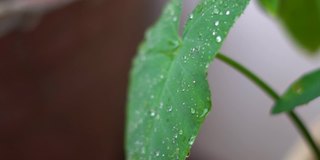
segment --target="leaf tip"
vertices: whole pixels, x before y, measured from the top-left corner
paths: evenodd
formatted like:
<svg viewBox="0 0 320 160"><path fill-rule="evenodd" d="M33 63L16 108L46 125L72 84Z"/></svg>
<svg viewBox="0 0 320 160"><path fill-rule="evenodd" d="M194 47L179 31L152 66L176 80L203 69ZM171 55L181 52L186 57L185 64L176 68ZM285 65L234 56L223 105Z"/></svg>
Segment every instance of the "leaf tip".
<svg viewBox="0 0 320 160"><path fill-rule="evenodd" d="M273 107L272 111L271 109L271 114L273 115L277 115L281 113L282 111L283 113L283 110L277 107Z"/></svg>
<svg viewBox="0 0 320 160"><path fill-rule="evenodd" d="M273 106L271 111L271 115L276 115L280 114L284 112L288 112L289 110L287 108L283 107L282 103L281 105L281 100L278 101L277 100L274 106Z"/></svg>

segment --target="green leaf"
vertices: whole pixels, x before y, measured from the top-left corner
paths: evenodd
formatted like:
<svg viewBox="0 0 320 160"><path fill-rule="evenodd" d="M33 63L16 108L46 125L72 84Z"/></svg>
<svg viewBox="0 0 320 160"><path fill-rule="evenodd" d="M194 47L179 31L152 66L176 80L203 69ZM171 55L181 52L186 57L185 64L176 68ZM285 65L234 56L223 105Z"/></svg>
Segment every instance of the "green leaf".
<svg viewBox="0 0 320 160"><path fill-rule="evenodd" d="M320 0L281 0L278 12L279 12L279 16L285 26L291 34L301 46L307 49L311 53L315 54L319 50L320 44Z"/></svg>
<svg viewBox="0 0 320 160"><path fill-rule="evenodd" d="M277 15L278 8L279 6L279 1L281 0L260 0L258 1L260 5L260 6L264 8L266 11L272 15L275 15L273 16Z"/></svg>
<svg viewBox="0 0 320 160"><path fill-rule="evenodd" d="M169 160L176 159L181 160L186 158L203 122L211 107L211 97L207 80L207 71L210 63L218 51L229 30L232 26L236 19L244 10L249 0L204 0L200 2L189 18L182 37L179 36L179 27L181 11L181 0L171 0L166 7L159 21L147 32L145 40L141 46L135 59L130 77L130 83L127 114L126 143L126 149L127 159L132 160L151 160L158 159Z"/></svg>
<svg viewBox="0 0 320 160"><path fill-rule="evenodd" d="M275 114L283 112L288 112L299 106L306 104L320 96L320 69L305 75L298 80L292 84L282 97L278 100L273 108L272 114L273 113Z"/></svg>

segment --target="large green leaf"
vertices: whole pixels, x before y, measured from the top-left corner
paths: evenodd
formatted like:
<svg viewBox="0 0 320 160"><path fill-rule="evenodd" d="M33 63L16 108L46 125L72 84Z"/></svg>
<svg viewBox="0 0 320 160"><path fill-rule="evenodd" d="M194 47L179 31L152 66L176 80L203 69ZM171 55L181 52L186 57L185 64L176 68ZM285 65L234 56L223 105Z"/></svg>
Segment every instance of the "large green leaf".
<svg viewBox="0 0 320 160"><path fill-rule="evenodd" d="M316 53L319 49L320 45L320 0L281 0L278 12L279 12L279 16L283 23L291 34L296 40L300 44L305 48L312 53Z"/></svg>
<svg viewBox="0 0 320 160"><path fill-rule="evenodd" d="M298 80L292 84L282 97L278 100L273 108L273 112L274 114L284 112L288 112L299 106L306 104L320 96L320 69L305 75Z"/></svg>
<svg viewBox="0 0 320 160"><path fill-rule="evenodd" d="M175 159L180 160L184 159L188 156L191 146L194 142L199 130L200 126L209 112L211 105L211 96L206 78L208 66L218 51L229 30L237 18L243 11L249 0L204 0L200 2L189 18L182 37L179 36L179 27L182 2L179 0L170 0L158 22L148 31L144 42L140 47L138 54L134 61L133 68L131 72L127 114L126 143L126 149L127 159L132 160L152 160L157 159L170 160Z"/></svg>

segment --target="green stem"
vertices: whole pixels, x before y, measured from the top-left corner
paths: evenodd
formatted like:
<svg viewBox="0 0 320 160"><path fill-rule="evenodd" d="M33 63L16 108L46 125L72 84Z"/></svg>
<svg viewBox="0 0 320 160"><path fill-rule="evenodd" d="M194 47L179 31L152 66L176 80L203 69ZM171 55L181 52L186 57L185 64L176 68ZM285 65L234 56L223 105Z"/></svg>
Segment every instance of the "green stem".
<svg viewBox="0 0 320 160"><path fill-rule="evenodd" d="M258 86L275 101L278 101L281 97L276 93L274 89L273 89L260 78L248 69L234 60L222 54L217 54L217 58L230 66L241 73L249 79ZM320 160L320 151L315 141L306 127L306 126L299 116L293 111L287 113L288 116L305 140L314 154L317 160Z"/></svg>

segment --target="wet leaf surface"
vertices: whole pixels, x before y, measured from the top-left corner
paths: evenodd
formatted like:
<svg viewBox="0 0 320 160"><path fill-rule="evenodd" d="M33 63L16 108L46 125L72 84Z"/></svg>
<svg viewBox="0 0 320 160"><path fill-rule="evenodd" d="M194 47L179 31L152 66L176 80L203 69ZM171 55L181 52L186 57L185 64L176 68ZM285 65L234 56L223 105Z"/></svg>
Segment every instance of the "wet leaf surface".
<svg viewBox="0 0 320 160"><path fill-rule="evenodd" d="M209 65L221 47L222 43L237 17L241 15L249 0L205 0L201 1L189 17L183 33L182 37L179 36L179 27L181 11L181 0L171 0L166 7L159 21L147 32L145 40L142 44L135 59L131 73L127 115L126 144L127 159L132 160L152 160L157 159L170 160L174 159L181 160L187 157L198 133L201 125L211 108L211 96L207 80L207 71Z"/></svg>
<svg viewBox="0 0 320 160"><path fill-rule="evenodd" d="M309 51L313 54L319 53L320 43L320 0L281 0L279 5L278 12L279 17L282 22L294 39L303 47Z"/></svg>

